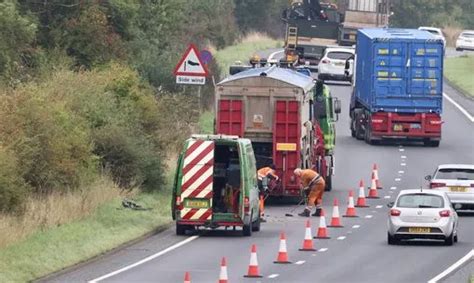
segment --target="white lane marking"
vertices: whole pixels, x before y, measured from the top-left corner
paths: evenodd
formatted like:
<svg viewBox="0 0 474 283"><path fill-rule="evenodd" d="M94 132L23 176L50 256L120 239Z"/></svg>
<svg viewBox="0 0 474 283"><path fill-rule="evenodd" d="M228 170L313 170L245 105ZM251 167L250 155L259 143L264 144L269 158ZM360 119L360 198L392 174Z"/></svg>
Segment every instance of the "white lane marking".
<svg viewBox="0 0 474 283"><path fill-rule="evenodd" d="M383 197L386 199L390 199L392 197L389 195Z"/></svg>
<svg viewBox="0 0 474 283"><path fill-rule="evenodd" d="M369 219L373 217L372 215L366 215L365 218Z"/></svg>
<svg viewBox="0 0 474 283"><path fill-rule="evenodd" d="M270 275L266 278L271 278L269 279L275 278L279 276L279 274L272 274Z"/></svg>
<svg viewBox="0 0 474 283"><path fill-rule="evenodd" d="M401 180L401 178L395 178L396 183L397 182L400 182Z"/></svg>
<svg viewBox="0 0 474 283"><path fill-rule="evenodd" d="M301 265L305 263L305 260L301 260L294 263L297 265Z"/></svg>
<svg viewBox="0 0 474 283"><path fill-rule="evenodd" d="M406 150L402 148L399 148L400 153L401 152L404 152Z"/></svg>
<svg viewBox="0 0 474 283"><path fill-rule="evenodd" d="M402 170L398 171L399 174L403 174L406 173Z"/></svg>
<svg viewBox="0 0 474 283"><path fill-rule="evenodd" d="M353 229L357 229L360 228L360 225L353 225L352 227Z"/></svg>
<svg viewBox="0 0 474 283"><path fill-rule="evenodd" d="M393 186L389 188L391 189L389 190L396 190L398 188L394 186Z"/></svg>
<svg viewBox="0 0 474 283"><path fill-rule="evenodd" d="M471 251L462 258L456 262L448 268L439 274L435 277L428 281L428 283L435 283L444 278L457 269L469 260L473 260L474 258L474 249L471 250Z"/></svg>
<svg viewBox="0 0 474 283"><path fill-rule="evenodd" d="M382 205L377 205L376 208L382 208L384 206Z"/></svg>
<svg viewBox="0 0 474 283"><path fill-rule="evenodd" d="M322 248L317 251L319 252L325 252L329 249L327 248Z"/></svg>
<svg viewBox="0 0 474 283"><path fill-rule="evenodd" d="M336 239L338 240L343 240L347 237L343 236L341 236Z"/></svg>
<svg viewBox="0 0 474 283"><path fill-rule="evenodd" d="M390 195L391 194L395 193L393 191L389 191Z"/></svg>
<svg viewBox="0 0 474 283"><path fill-rule="evenodd" d="M275 55L279 53L283 53L285 51L283 50L278 50L280 51L276 51L274 52L269 55L268 60L272 60Z"/></svg>
<svg viewBox="0 0 474 283"><path fill-rule="evenodd" d="M406 166L406 163L400 163L401 166Z"/></svg>
<svg viewBox="0 0 474 283"><path fill-rule="evenodd" d="M474 117L470 115L468 111L461 106L449 96L445 93L443 93L443 96L457 108L458 108L459 111L467 117L470 121L474 123Z"/></svg>
<svg viewBox="0 0 474 283"><path fill-rule="evenodd" d="M406 159L408 157L404 155L401 156L402 159Z"/></svg>
<svg viewBox="0 0 474 283"><path fill-rule="evenodd" d="M93 283L98 282L128 270L147 262L159 257L165 254L186 244L200 237L196 235L197 236L192 236L178 243L150 256L143 259L130 265L124 267L120 269L107 274L95 279L88 281L89 283Z"/></svg>

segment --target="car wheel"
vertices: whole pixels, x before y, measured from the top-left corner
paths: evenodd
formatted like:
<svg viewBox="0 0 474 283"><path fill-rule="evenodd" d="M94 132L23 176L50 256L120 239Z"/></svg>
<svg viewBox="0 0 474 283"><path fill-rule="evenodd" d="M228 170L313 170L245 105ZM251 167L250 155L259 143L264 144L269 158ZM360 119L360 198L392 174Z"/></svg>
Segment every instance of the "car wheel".
<svg viewBox="0 0 474 283"><path fill-rule="evenodd" d="M253 214L251 214L249 219L248 223L244 223L242 232L243 234L243 236L251 236L252 234L252 219L251 221Z"/></svg>
<svg viewBox="0 0 474 283"><path fill-rule="evenodd" d="M390 235L390 233L387 233L387 241L389 245L394 245L399 244L399 240L398 240L393 236Z"/></svg>
<svg viewBox="0 0 474 283"><path fill-rule="evenodd" d="M445 240L444 242L446 246L452 246L455 240L454 239L454 230Z"/></svg>
<svg viewBox="0 0 474 283"><path fill-rule="evenodd" d="M457 243L458 241L458 236L456 232L456 235L454 237L454 242Z"/></svg>

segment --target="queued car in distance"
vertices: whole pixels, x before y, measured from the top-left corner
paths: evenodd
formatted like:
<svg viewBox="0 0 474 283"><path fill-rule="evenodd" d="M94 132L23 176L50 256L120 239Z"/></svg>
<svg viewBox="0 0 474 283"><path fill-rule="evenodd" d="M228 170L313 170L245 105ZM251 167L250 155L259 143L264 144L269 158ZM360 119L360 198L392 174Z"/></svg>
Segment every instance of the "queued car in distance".
<svg viewBox="0 0 474 283"><path fill-rule="evenodd" d="M429 32L437 38L442 40L443 41L444 49L446 48L446 40L444 35L441 29L434 27L425 27L424 26L417 28L420 30L428 31Z"/></svg>
<svg viewBox="0 0 474 283"><path fill-rule="evenodd" d="M400 240L419 239L429 239L444 240L445 245L453 245L453 243L458 241L458 216L445 192L431 190L413 189L411 190L402 190L395 201L388 204L390 208L388 219L388 231L387 240L389 245L399 244Z"/></svg>
<svg viewBox="0 0 474 283"><path fill-rule="evenodd" d="M355 52L355 48L345 47L327 47L318 65L318 79L323 81L326 80L338 80L347 81L351 79L345 74L345 68L347 60L354 57Z"/></svg>
<svg viewBox="0 0 474 283"><path fill-rule="evenodd" d="M470 50L474 50L474 30L464 30L458 37L456 41L456 49L457 51Z"/></svg>
<svg viewBox="0 0 474 283"><path fill-rule="evenodd" d="M445 191L450 199L456 210L464 210L469 209L474 210L474 164L443 164L438 166L433 176L429 175L424 178L430 181L430 188L441 191Z"/></svg>

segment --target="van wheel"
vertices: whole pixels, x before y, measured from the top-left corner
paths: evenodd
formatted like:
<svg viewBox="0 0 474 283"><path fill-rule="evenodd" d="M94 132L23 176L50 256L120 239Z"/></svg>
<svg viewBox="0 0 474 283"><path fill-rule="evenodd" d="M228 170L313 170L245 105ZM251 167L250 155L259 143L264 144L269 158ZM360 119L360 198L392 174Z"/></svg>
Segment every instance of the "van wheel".
<svg viewBox="0 0 474 283"><path fill-rule="evenodd" d="M252 223L252 231L256 232L260 231L261 225L261 221L260 217L257 217L257 220L253 222ZM260 216L260 213L259 214Z"/></svg>
<svg viewBox="0 0 474 283"><path fill-rule="evenodd" d="M251 221L253 214L253 212L250 216L248 223L244 223L243 228L243 236L251 236L252 234L252 219Z"/></svg>
<svg viewBox="0 0 474 283"><path fill-rule="evenodd" d="M185 235L187 230L189 229L189 226L187 225L181 225L177 223L176 224L176 235Z"/></svg>

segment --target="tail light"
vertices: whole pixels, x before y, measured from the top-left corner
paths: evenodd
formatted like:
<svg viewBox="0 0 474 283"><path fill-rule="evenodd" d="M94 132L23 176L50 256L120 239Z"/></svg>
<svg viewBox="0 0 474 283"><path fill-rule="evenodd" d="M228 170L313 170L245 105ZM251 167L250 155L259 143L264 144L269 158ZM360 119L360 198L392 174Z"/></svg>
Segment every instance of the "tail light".
<svg viewBox="0 0 474 283"><path fill-rule="evenodd" d="M430 188L434 189L433 188L445 187L446 185L446 183L441 183L431 182L430 184Z"/></svg>
<svg viewBox="0 0 474 283"><path fill-rule="evenodd" d="M177 206L181 205L181 198L182 197L178 196L176 198L176 204Z"/></svg>
<svg viewBox="0 0 474 283"><path fill-rule="evenodd" d="M432 125L441 125L443 122L444 121L438 120L431 120L429 123Z"/></svg>
<svg viewBox="0 0 474 283"><path fill-rule="evenodd" d="M448 210L443 210L439 212L439 215L442 217L449 217L450 215L450 211Z"/></svg>
<svg viewBox="0 0 474 283"><path fill-rule="evenodd" d="M400 216L401 212L400 210L395 209L391 209L390 211L390 215L393 216Z"/></svg>
<svg viewBox="0 0 474 283"><path fill-rule="evenodd" d="M474 188L474 183L473 183L469 186L472 187Z"/></svg>
<svg viewBox="0 0 474 283"><path fill-rule="evenodd" d="M373 123L383 123L384 122L383 119L376 119L372 118L371 121Z"/></svg>
<svg viewBox="0 0 474 283"><path fill-rule="evenodd" d="M247 213L250 211L250 206L249 197L245 197L244 200L244 212Z"/></svg>
<svg viewBox="0 0 474 283"><path fill-rule="evenodd" d="M326 59L325 59L320 62L323 64L329 64L330 62L330 60Z"/></svg>

